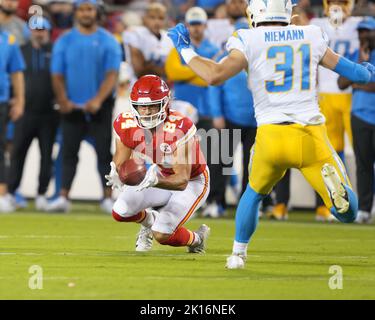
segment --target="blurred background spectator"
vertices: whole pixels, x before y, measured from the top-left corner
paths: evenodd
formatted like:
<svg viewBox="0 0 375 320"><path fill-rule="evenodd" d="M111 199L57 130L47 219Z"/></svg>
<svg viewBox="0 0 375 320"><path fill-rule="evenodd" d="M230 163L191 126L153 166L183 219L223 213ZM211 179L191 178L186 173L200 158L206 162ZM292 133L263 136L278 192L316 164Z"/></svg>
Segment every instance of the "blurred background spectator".
<svg viewBox="0 0 375 320"><path fill-rule="evenodd" d="M58 198L49 203L46 211L54 211L65 212L70 210L69 193L76 171L80 143L87 134L94 138L94 145L98 161L98 170L102 184L104 195L101 204L102 210L111 214L112 206L111 189L107 187L104 176L109 170L109 164L112 158L110 153L112 129L113 91L117 81L117 76L121 60L121 52L119 44L112 35L97 25L98 5L97 0L75 0L75 11L76 27L59 38L53 50L52 63L52 75L55 94L60 107L60 112L64 115L62 119L63 141L62 189Z"/></svg>
<svg viewBox="0 0 375 320"><path fill-rule="evenodd" d="M167 56L173 45L166 32L164 29L166 28L167 10L165 6L159 3L151 3L146 9L143 19L144 26L134 26L124 34L124 43L128 46L130 56L126 59L132 66L137 77L148 74L155 74L163 77L165 74L164 64Z"/></svg>
<svg viewBox="0 0 375 320"><path fill-rule="evenodd" d="M6 180L6 166L5 159L6 137L6 126L9 118L13 121L18 120L22 115L24 111L24 78L23 71L25 67L23 58L19 47L16 41L15 36L0 28L0 113L0 212L10 212L15 210L15 205L12 200L12 197L8 194L8 190ZM0 26L2 26L4 15L0 15ZM10 89L11 85L13 89L13 96L10 95Z"/></svg>
<svg viewBox="0 0 375 320"><path fill-rule="evenodd" d="M207 83L202 79L195 75L195 73L188 67L180 56L175 48L173 48L168 55L165 67L167 78L169 81L173 82L174 92L174 97L179 100L187 101L198 109L199 119L200 124L202 124L206 117L210 127L212 126L211 121L210 112L207 99ZM190 34L192 46L202 57L213 58L219 53L219 49L208 40L204 36L207 20L207 15L203 9L198 7L193 7L187 11L185 21L188 27Z"/></svg>
<svg viewBox="0 0 375 320"><path fill-rule="evenodd" d="M50 63L52 48L50 40L51 23L44 18L34 25L36 28L31 30L31 40L26 44L21 47L22 53L26 63L25 78L25 111L22 117L15 122L13 145L11 156L11 163L9 173L9 183L8 188L10 194L14 195L21 181L25 159L30 146L34 138L38 139L40 151L40 164L39 183L35 206L37 210L45 210L47 203L46 193L52 173L52 150L55 139L58 123L58 115L54 108L54 97L50 72Z"/></svg>
<svg viewBox="0 0 375 320"><path fill-rule="evenodd" d="M29 30L27 26L26 22L17 16L17 11L19 4L19 0L1 0L0 5L0 19L2 28L10 33L15 36L16 40L20 46L26 43L29 37Z"/></svg>
<svg viewBox="0 0 375 320"><path fill-rule="evenodd" d="M367 223L371 222L371 211L373 203L374 181L375 143L375 83L364 85L354 84L341 76L338 80L340 89L344 89L351 85L353 89L353 95L351 119L353 134L353 144L356 161L357 185L359 204L359 210L357 220L360 223ZM369 18L359 23L358 28L360 47L352 58L356 62L363 62L367 61L375 65L375 18Z"/></svg>
<svg viewBox="0 0 375 320"><path fill-rule="evenodd" d="M46 9L47 9L50 15L53 26L51 37L53 42L65 31L69 29L73 26L73 0L47 0L47 5Z"/></svg>

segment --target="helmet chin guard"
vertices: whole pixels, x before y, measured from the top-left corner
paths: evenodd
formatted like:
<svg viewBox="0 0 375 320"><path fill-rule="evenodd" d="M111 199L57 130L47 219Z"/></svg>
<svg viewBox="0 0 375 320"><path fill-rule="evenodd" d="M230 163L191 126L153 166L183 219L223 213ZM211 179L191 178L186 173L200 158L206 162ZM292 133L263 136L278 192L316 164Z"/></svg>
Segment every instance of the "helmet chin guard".
<svg viewBox="0 0 375 320"><path fill-rule="evenodd" d="M168 96L159 101L147 101L143 102L139 101L140 99L136 102L131 100L131 110L134 116L137 121L137 125L141 128L146 129L151 129L156 127L160 124L165 121L168 113L169 102L170 100ZM150 107L155 106L159 106L159 112L151 115L141 115L137 109L137 108L141 106L145 106Z"/></svg>

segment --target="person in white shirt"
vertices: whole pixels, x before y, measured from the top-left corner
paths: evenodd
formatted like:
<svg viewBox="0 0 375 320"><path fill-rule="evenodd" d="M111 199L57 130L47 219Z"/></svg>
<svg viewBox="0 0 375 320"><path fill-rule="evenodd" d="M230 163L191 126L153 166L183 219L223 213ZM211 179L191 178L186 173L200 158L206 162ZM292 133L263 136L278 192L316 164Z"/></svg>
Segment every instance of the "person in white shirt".
<svg viewBox="0 0 375 320"><path fill-rule="evenodd" d="M164 66L166 58L173 45L166 32L163 28L166 26L167 12L166 8L163 4L157 3L151 3L147 8L143 20L144 26L134 26L124 33L124 43L127 47L125 51L130 55L126 57L126 61L131 64L137 78L147 74L154 74L162 77L165 75Z"/></svg>

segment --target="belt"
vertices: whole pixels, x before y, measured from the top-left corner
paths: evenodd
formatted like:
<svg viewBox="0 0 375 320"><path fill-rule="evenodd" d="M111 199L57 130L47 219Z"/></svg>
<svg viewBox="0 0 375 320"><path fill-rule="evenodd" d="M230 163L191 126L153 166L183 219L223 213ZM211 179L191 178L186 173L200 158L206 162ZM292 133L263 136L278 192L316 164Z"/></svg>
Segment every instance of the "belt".
<svg viewBox="0 0 375 320"><path fill-rule="evenodd" d="M291 122L287 121L286 122L276 123L274 124L279 125L290 125L295 124L295 122Z"/></svg>

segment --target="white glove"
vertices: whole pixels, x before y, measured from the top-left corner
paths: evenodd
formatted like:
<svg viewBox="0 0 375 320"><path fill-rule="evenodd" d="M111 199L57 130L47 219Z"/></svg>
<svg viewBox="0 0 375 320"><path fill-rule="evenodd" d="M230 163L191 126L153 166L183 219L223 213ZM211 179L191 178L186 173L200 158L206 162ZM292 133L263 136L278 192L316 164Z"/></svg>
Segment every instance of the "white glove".
<svg viewBox="0 0 375 320"><path fill-rule="evenodd" d="M152 164L154 165L151 165L146 174L145 177L141 183L137 186L136 191L141 191L147 188L149 188L155 186L158 182L158 176L159 170L157 165L156 164Z"/></svg>
<svg viewBox="0 0 375 320"><path fill-rule="evenodd" d="M114 162L113 161L110 163L111 169L109 175L105 175L105 179L107 179L108 180L106 184L106 185L111 187L112 190L117 189L122 190L123 183L121 181L117 172L116 166Z"/></svg>

